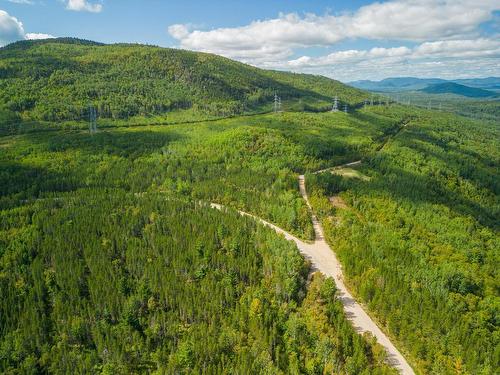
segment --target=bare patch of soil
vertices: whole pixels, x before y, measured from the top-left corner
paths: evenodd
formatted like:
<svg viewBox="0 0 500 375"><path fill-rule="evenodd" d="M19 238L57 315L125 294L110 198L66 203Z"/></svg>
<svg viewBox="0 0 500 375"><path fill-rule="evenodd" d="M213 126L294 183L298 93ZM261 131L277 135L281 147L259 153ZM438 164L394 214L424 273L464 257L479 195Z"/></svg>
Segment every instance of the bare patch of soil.
<svg viewBox="0 0 500 375"><path fill-rule="evenodd" d="M334 196L329 198L330 203L336 208L346 209L348 207L344 200L338 196Z"/></svg>

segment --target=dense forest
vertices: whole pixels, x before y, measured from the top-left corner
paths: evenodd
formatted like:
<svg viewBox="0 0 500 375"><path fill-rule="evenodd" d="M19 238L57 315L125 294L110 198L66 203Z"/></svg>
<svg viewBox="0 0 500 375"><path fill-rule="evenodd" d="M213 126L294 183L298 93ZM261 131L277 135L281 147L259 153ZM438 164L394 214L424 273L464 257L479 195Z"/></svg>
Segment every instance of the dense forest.
<svg viewBox="0 0 500 375"><path fill-rule="evenodd" d="M80 188L104 187L125 189L137 193L152 191L184 196L192 200L214 201L257 214L304 238L312 238L313 233L309 213L297 190L296 173L304 168L314 170L360 156L372 148L372 139L382 138L385 131L390 131L395 120L377 115L370 115L360 118L338 114L283 113L203 123L168 126L142 126L102 130L92 136L85 132L69 131L27 133L17 137L5 137L2 143L0 178L0 208L16 206L19 201L42 197L53 192L71 191Z"/></svg>
<svg viewBox="0 0 500 375"><path fill-rule="evenodd" d="M314 206L323 219L328 239L340 257L350 286L376 316L380 322L404 347L422 373L449 374L494 374L500 367L500 310L498 265L500 260L500 238L498 234L500 210L498 175L500 160L498 142L500 135L497 123L477 122L433 111L419 111L406 108L403 113L411 116L411 122L376 153L366 158L357 169L338 169L333 174L311 175L307 179ZM397 116L399 111L378 108L377 112Z"/></svg>
<svg viewBox="0 0 500 375"><path fill-rule="evenodd" d="M500 116L500 100L487 98L482 100L475 98L470 98L449 94L427 94L420 91L403 91L399 92L376 93L373 97L388 98L398 101L402 103L408 103L408 100L411 105L423 108L455 113L459 115L478 119L482 119L492 121L497 121Z"/></svg>
<svg viewBox="0 0 500 375"><path fill-rule="evenodd" d="M96 107L100 118L115 119L127 119L136 116L166 115L171 112L188 110L191 118L216 116L221 117L244 113L270 111L275 92L281 97L285 108L299 110L325 110L331 106L332 96L337 95L342 103L356 104L365 99L365 93L324 77L262 70L215 55L140 45L107 45L64 38L54 40L18 42L0 49L0 107L21 114L25 120L61 121L88 118L89 106Z"/></svg>
<svg viewBox="0 0 500 375"><path fill-rule="evenodd" d="M5 373L82 373L125 374L155 371L159 373L318 373L330 372L387 374L392 372L384 363L384 352L356 333L345 318L341 304L336 300L334 283L316 274L309 289L304 289L309 267L294 246L253 221L234 212L221 213L206 207L169 200L159 193L138 197L118 189L105 191L91 189L64 194L1 213L1 259L0 263L1 321L0 369Z"/></svg>
<svg viewBox="0 0 500 375"><path fill-rule="evenodd" d="M305 238L312 238L311 218L297 190L296 172L306 168L312 170L358 157L371 150L394 128L395 119L375 113L366 115L285 113L201 123L166 126L111 127L92 134L76 130L43 131L0 137L0 173L0 286L3 297L0 313L0 365L3 372L64 373L69 371L99 373L236 373L309 373L382 374L395 372L385 365L385 352L369 337L358 336L344 315L341 303L336 299L334 282L314 274L306 289L309 267L295 247L272 232L233 212L217 212L202 203L215 201L260 215Z"/></svg>
<svg viewBox="0 0 500 375"><path fill-rule="evenodd" d="M139 45L109 45L73 39L18 42L0 49L0 333L0 373L27 373L147 373L392 374L381 347L370 337L357 335L344 313L332 280L314 273L293 244L236 211L242 210L261 217L308 241L314 236L309 209L298 191L297 176L304 172L311 203L324 225L326 236L342 262L347 284L420 374L497 374L500 367L499 186L500 153L497 107L487 108L481 122L452 114L393 104L364 107L359 104L371 95L323 77L261 70L214 55ZM349 113L327 111L335 94L351 107ZM98 109L97 133L87 132L89 105ZM361 165L314 174L318 170L361 159ZM284 113L270 113L275 91L282 97ZM222 213L209 207L210 201L228 207Z"/></svg>

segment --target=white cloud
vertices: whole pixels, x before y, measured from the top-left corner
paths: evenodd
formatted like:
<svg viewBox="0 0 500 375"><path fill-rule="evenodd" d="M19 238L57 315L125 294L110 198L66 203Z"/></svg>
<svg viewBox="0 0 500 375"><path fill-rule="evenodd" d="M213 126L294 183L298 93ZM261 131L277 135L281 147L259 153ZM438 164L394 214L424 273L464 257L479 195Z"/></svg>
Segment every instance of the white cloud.
<svg viewBox="0 0 500 375"><path fill-rule="evenodd" d="M480 39L468 40L440 41L428 42L419 45L412 49L405 46L390 48L373 48L370 50L348 50L335 52L327 55L314 58L309 56L303 56L297 59L288 61L287 64L293 67L327 66L339 63L355 63L361 61L373 61L377 60L392 61L400 61L403 59L413 60L415 59L446 58L500 57L500 41L491 39L479 38Z"/></svg>
<svg viewBox="0 0 500 375"><path fill-rule="evenodd" d="M475 33L480 24L489 20L493 17L493 11L500 8L499 0L397 0L381 3L377 2L360 8L346 23L349 27L347 35L353 37L362 37L370 39L384 39L401 40L422 41L430 39L443 39L450 38L454 39Z"/></svg>
<svg viewBox="0 0 500 375"><path fill-rule="evenodd" d="M16 17L11 16L6 12L0 9L0 46L22 39L24 39L24 30L23 25Z"/></svg>
<svg viewBox="0 0 500 375"><path fill-rule="evenodd" d="M415 56L432 56L436 57L440 56L453 57L477 57L481 56L485 57L490 56L500 56L500 42L497 40L482 38L478 38L480 39L468 40L437 41L424 43L415 49Z"/></svg>
<svg viewBox="0 0 500 375"><path fill-rule="evenodd" d="M375 47L370 50L348 50L335 52L328 55L315 58L307 56L303 56L297 59L286 62L288 66L295 67L327 66L335 64L352 63L368 60L382 59L389 59L392 61L396 61L409 56L412 54L412 50L407 47L403 46L402 47L388 48Z"/></svg>
<svg viewBox="0 0 500 375"><path fill-rule="evenodd" d="M34 40L45 39L49 39L56 38L52 35L43 33L26 33L25 35L25 39L28 40Z"/></svg>
<svg viewBox="0 0 500 375"><path fill-rule="evenodd" d="M190 32L188 26L186 25L181 24L177 24L175 25L171 25L168 29L169 34L175 38L176 39L181 40L185 38L189 37Z"/></svg>
<svg viewBox="0 0 500 375"><path fill-rule="evenodd" d="M462 39L478 36L478 25L492 19L494 10L500 9L499 0L394 0L381 3L377 2L361 7L355 12L336 15L329 14L321 16L310 14L303 16L296 14L280 14L278 18L266 20L258 20L244 26L232 28L220 28L207 31L191 30L185 25L171 25L168 30L171 36L178 40L182 48L215 53L247 62L256 63L263 61L276 61L292 55L295 48L304 48L318 46L327 47L346 39L360 38L377 40L381 39L415 41Z"/></svg>
<svg viewBox="0 0 500 375"><path fill-rule="evenodd" d="M48 34L42 33L25 33L23 25L17 18L10 15L6 12L0 9L0 47L13 42L21 40L41 39L54 38L54 36Z"/></svg>
<svg viewBox="0 0 500 375"><path fill-rule="evenodd" d="M479 38L477 39L425 42L411 49L405 46L392 48L373 48L369 50L354 50L340 51L318 57L304 56L273 66L275 68L320 74L347 81L359 79L380 79L388 76L409 75L426 77L435 76L454 78L473 76L500 75L500 67L497 62L500 57L500 40L494 39Z"/></svg>
<svg viewBox="0 0 500 375"><path fill-rule="evenodd" d="M180 41L182 48L211 52L246 61L258 58L265 60L286 58L293 53L293 48L302 46L331 44L341 40L336 30L331 30L321 17L309 16L302 18L295 14L286 14L276 19L263 21L256 21L246 26L235 28L221 28L209 31L201 31L197 30L191 31L183 25L171 25L168 30L171 36Z"/></svg>
<svg viewBox="0 0 500 375"><path fill-rule="evenodd" d="M102 4L89 3L88 1L84 0L68 0L67 7L65 7L69 10L78 11L85 11L89 12L98 13L102 11Z"/></svg>
<svg viewBox="0 0 500 375"><path fill-rule="evenodd" d="M6 0L12 3L21 4L33 5L34 3L34 1L28 0Z"/></svg>

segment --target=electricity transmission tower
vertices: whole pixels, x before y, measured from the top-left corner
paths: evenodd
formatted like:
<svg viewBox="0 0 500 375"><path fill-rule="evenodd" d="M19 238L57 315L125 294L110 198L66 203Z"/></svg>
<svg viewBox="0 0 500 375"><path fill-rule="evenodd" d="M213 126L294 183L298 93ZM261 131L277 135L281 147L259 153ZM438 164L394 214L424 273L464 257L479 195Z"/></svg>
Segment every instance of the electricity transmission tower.
<svg viewBox="0 0 500 375"><path fill-rule="evenodd" d="M344 111L347 115L348 110L348 106L346 103L344 106Z"/></svg>
<svg viewBox="0 0 500 375"><path fill-rule="evenodd" d="M338 98L336 95L333 102L332 110L330 111L334 112L338 112Z"/></svg>
<svg viewBox="0 0 500 375"><path fill-rule="evenodd" d="M97 112L95 107L91 106L89 106L89 130L90 134L96 133L97 129Z"/></svg>
<svg viewBox="0 0 500 375"><path fill-rule="evenodd" d="M374 99L372 94L371 99L371 106L375 105L374 104Z"/></svg>
<svg viewBox="0 0 500 375"><path fill-rule="evenodd" d="M274 99L274 112L276 113L281 111L281 98L275 92Z"/></svg>

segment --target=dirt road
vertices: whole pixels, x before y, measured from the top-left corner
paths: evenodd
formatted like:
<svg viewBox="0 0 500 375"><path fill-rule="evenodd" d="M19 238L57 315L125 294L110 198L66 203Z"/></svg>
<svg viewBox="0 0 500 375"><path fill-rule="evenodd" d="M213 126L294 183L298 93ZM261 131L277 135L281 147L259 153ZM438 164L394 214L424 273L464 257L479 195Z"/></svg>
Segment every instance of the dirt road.
<svg viewBox="0 0 500 375"><path fill-rule="evenodd" d="M399 351L368 315L361 306L352 296L345 285L343 279L342 267L334 252L325 241L322 226L317 218L313 213L312 218L316 241L312 244L308 244L289 234L285 235L286 238L294 241L303 255L310 260L314 268L321 272L325 275L333 278L337 286L339 298L343 305L346 315L351 322L358 333L370 332L386 350L388 355L388 362L396 368L403 374L414 374L413 370ZM307 204L311 208L307 194L305 183L305 179L302 174L299 178L299 183L300 191ZM277 231L283 233L281 229L271 226Z"/></svg>
<svg viewBox="0 0 500 375"><path fill-rule="evenodd" d="M281 234L288 240L295 242L299 250L303 256L311 261L313 269L319 271L325 275L333 278L336 284L338 291L338 298L342 302L347 317L351 322L358 333L370 332L385 349L388 355L387 362L393 366L402 374L414 375L414 372L406 360L385 334L381 331L377 325L368 315L359 303L357 303L344 284L343 279L342 267L335 254L324 239L323 229L316 216L312 213L312 218L315 234L315 239L314 243L306 243L280 228L266 221L245 212L240 211L240 214L251 217L257 220ZM299 178L299 183L300 191L307 204L312 211L307 194L305 183L305 179L302 174ZM225 207L217 204L211 204L211 207L221 210ZM360 164L357 161L355 165Z"/></svg>
<svg viewBox="0 0 500 375"><path fill-rule="evenodd" d="M363 162L360 160L357 161L345 164L327 168L313 172L313 174L318 174L323 173L328 171L332 171L336 169L344 168L348 167L352 167L360 165Z"/></svg>

